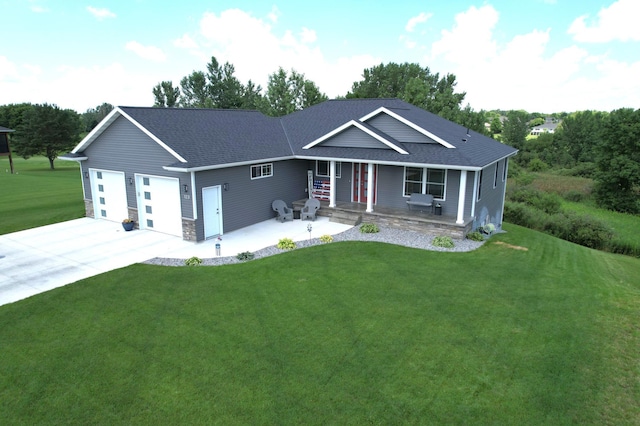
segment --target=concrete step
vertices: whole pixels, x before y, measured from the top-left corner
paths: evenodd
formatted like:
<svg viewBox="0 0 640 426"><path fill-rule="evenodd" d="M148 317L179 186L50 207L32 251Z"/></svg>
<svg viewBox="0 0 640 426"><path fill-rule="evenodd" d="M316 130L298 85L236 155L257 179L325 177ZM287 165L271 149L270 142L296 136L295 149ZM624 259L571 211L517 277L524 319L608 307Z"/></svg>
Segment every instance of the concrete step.
<svg viewBox="0 0 640 426"><path fill-rule="evenodd" d="M333 211L330 218L330 222L339 223L347 225L356 226L362 222L362 218L361 214L357 213L353 213L341 211Z"/></svg>

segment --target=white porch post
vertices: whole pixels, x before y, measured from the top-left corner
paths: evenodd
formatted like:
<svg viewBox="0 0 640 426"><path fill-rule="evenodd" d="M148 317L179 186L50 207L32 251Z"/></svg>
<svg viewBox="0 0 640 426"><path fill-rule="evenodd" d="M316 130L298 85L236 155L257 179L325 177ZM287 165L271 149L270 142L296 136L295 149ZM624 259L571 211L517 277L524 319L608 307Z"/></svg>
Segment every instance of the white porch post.
<svg viewBox="0 0 640 426"><path fill-rule="evenodd" d="M329 207L334 208L336 207L336 187L335 189L336 181L336 162L334 161L330 161L330 194Z"/></svg>
<svg viewBox="0 0 640 426"><path fill-rule="evenodd" d="M373 163L368 163L367 187L368 191L367 192L367 207L366 212L373 212L373 200L375 191L374 184L374 167Z"/></svg>
<svg viewBox="0 0 640 426"><path fill-rule="evenodd" d="M459 195L458 204L457 217L456 224L464 224L464 213L466 193L467 171L462 169L460 179Z"/></svg>

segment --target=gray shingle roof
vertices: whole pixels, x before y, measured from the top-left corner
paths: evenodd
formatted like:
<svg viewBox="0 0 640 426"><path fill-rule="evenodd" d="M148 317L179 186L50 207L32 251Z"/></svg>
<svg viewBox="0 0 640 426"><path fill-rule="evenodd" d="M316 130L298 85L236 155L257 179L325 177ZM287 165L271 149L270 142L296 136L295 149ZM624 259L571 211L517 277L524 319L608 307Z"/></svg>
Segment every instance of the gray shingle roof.
<svg viewBox="0 0 640 426"><path fill-rule="evenodd" d="M469 131L463 127L398 99L354 99L350 100L330 100L280 118L268 117L257 111L169 108L120 107L121 110L187 161L187 163L178 162L170 166L184 169L205 168L273 159L302 157L307 158L356 160L405 164L420 164L475 168L483 167L507 156L514 155L518 150L475 132ZM359 121L367 128L410 153L402 154L390 149L331 147L320 144L308 149L302 148L351 120ZM455 147L450 149L437 143L413 143L395 139L359 120L382 107L428 131Z"/></svg>

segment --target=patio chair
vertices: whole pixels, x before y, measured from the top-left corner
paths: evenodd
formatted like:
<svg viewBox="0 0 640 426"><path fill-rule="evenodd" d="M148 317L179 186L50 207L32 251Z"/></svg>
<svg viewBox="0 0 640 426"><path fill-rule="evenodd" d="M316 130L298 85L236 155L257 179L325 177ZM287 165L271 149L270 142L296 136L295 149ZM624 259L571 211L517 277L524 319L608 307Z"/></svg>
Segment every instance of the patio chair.
<svg viewBox="0 0 640 426"><path fill-rule="evenodd" d="M308 218L314 221L316 217L316 213L320 208L320 201L314 198L310 198L312 199L307 199L304 206L301 210L300 217L301 220Z"/></svg>
<svg viewBox="0 0 640 426"><path fill-rule="evenodd" d="M272 203L272 208L277 214L276 220L283 222L288 219L293 220L293 209L288 207L284 201L280 200L274 200Z"/></svg>

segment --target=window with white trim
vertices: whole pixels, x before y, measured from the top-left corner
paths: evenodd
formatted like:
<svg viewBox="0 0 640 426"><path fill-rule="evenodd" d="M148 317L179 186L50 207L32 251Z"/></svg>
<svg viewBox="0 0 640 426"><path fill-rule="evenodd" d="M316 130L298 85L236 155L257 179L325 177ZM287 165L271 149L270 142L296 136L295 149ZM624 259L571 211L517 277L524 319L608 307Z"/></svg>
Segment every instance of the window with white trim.
<svg viewBox="0 0 640 426"><path fill-rule="evenodd" d="M330 177L330 161L318 160L316 162L316 176L321 177ZM336 162L335 164L336 178L341 178L341 162Z"/></svg>
<svg viewBox="0 0 640 426"><path fill-rule="evenodd" d="M273 163L264 163L266 164L251 165L251 179L257 179L262 178L269 177L273 176Z"/></svg>
<svg viewBox="0 0 640 426"><path fill-rule="evenodd" d="M507 159L505 159L503 165L502 182L505 182L507 177Z"/></svg>
<svg viewBox="0 0 640 426"><path fill-rule="evenodd" d="M442 169L423 168L413 167L405 167L404 178L404 196L409 196L413 193L431 194L436 199L444 200L446 192L446 170Z"/></svg>
<svg viewBox="0 0 640 426"><path fill-rule="evenodd" d="M482 188L482 186L483 170L481 170L477 173L479 173L478 181L477 194L477 198L478 202L481 198Z"/></svg>
<svg viewBox="0 0 640 426"><path fill-rule="evenodd" d="M494 179L493 184L493 188L497 188L498 178L499 162L496 162L495 165Z"/></svg>

